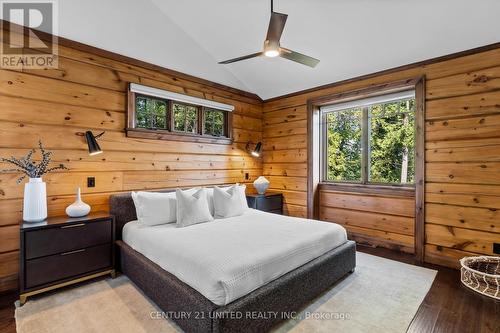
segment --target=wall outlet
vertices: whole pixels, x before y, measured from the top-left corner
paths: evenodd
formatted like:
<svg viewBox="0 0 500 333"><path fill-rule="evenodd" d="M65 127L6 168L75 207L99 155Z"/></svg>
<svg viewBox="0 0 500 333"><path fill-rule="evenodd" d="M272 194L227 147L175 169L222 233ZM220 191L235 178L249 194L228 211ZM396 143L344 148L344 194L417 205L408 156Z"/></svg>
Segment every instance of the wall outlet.
<svg viewBox="0 0 500 333"><path fill-rule="evenodd" d="M249 173L245 173L245 180L249 180Z"/></svg>
<svg viewBox="0 0 500 333"><path fill-rule="evenodd" d="M500 243L493 243L493 253L498 254L500 254Z"/></svg>
<svg viewBox="0 0 500 333"><path fill-rule="evenodd" d="M87 177L87 187L90 188L95 187L95 177Z"/></svg>

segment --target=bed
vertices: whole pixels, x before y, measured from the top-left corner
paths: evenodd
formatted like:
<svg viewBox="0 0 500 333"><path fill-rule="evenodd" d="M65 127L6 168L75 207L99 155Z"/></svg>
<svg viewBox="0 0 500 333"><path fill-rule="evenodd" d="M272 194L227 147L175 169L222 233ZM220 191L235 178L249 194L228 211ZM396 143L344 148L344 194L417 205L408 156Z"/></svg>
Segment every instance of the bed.
<svg viewBox="0 0 500 333"><path fill-rule="evenodd" d="M287 318L354 269L355 265L355 243L347 240L344 228L335 224L306 220L250 210L243 215L178 229L173 223L151 227L142 227L136 220L135 209L130 193L111 196L110 209L116 220L120 270L125 274L175 322L186 332L266 332L274 325Z"/></svg>

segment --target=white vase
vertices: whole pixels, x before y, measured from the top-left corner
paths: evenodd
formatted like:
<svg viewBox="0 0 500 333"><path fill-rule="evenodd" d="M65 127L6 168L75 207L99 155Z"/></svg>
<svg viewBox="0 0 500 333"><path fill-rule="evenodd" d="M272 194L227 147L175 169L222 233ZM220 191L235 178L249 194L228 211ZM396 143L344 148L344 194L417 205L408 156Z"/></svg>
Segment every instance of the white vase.
<svg viewBox="0 0 500 333"><path fill-rule="evenodd" d="M268 188L270 183L269 182L264 176L259 176L253 183L253 184L259 195L260 194L264 194Z"/></svg>
<svg viewBox="0 0 500 333"><path fill-rule="evenodd" d="M42 178L29 178L29 182L25 184L24 190L23 213L23 220L27 222L39 222L45 220L47 217L47 208L46 187L46 183L42 181Z"/></svg>
<svg viewBox="0 0 500 333"><path fill-rule="evenodd" d="M76 196L76 200L73 204L69 205L66 209L66 214L71 217L80 217L88 215L91 209L91 207L87 204L81 200L81 191L79 187L77 189Z"/></svg>

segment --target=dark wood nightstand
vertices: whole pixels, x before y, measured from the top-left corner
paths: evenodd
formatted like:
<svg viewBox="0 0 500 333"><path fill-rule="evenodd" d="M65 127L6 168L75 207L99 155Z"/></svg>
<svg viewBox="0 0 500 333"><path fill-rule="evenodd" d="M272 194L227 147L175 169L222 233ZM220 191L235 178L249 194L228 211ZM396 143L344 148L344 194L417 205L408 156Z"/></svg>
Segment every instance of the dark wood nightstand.
<svg viewBox="0 0 500 333"><path fill-rule="evenodd" d="M77 218L61 217L49 218L41 223L25 223L21 226L20 233L20 302L22 306L26 301L27 297L44 292L104 275L110 274L113 278L115 274L114 265L114 252L115 230L114 217L106 213L94 213L84 217Z"/></svg>
<svg viewBox="0 0 500 333"><path fill-rule="evenodd" d="M267 212L279 214L283 214L283 197L282 193L269 192L262 195L258 194L247 194L246 196L249 207L259 210Z"/></svg>

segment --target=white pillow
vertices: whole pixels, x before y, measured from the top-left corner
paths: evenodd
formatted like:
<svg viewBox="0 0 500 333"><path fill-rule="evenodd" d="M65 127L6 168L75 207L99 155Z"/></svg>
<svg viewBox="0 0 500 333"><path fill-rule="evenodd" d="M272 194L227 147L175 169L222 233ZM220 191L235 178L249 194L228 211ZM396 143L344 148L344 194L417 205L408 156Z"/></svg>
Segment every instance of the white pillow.
<svg viewBox="0 0 500 333"><path fill-rule="evenodd" d="M177 227L184 227L205 222L213 221L213 217L210 212L206 193L205 189L201 188L194 194L177 189L176 191L177 207Z"/></svg>
<svg viewBox="0 0 500 333"><path fill-rule="evenodd" d="M132 197L135 207L137 216L139 223L150 226L176 222L176 196L174 192L169 193L141 192L132 192Z"/></svg>
<svg viewBox="0 0 500 333"><path fill-rule="evenodd" d="M209 209L212 215L213 217L215 213L214 201L213 197L214 189L212 188L205 188L207 196L208 206L209 204Z"/></svg>
<svg viewBox="0 0 500 333"><path fill-rule="evenodd" d="M241 185L237 183L236 185L239 193L242 204L242 205L244 208L244 210L248 210L249 208L248 203L246 197L246 185Z"/></svg>
<svg viewBox="0 0 500 333"><path fill-rule="evenodd" d="M246 209L243 205L241 198L240 191L238 185L234 185L226 189L222 189L216 186L214 188L213 195L214 199L215 215L216 218L225 218L242 215Z"/></svg>
<svg viewBox="0 0 500 333"><path fill-rule="evenodd" d="M246 197L246 185L241 185L237 183L234 185L232 185L237 187L240 198L245 211L249 209ZM206 188L209 207L212 215L215 216L214 195L214 188ZM224 187L219 187L219 188L227 191L232 186L226 186Z"/></svg>

